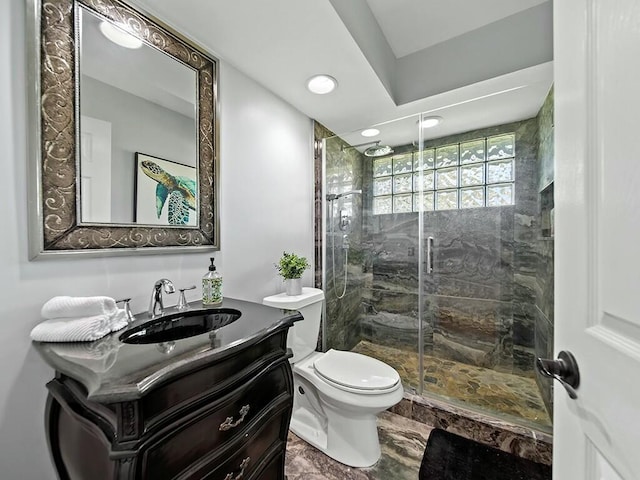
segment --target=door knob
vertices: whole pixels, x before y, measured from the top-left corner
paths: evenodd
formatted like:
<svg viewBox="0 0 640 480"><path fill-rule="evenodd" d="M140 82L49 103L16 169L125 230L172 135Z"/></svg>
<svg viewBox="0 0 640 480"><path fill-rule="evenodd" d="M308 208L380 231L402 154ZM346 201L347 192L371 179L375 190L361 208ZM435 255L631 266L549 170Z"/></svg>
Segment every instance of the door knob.
<svg viewBox="0 0 640 480"><path fill-rule="evenodd" d="M562 351L558 355L558 359L554 360L537 358L535 363L537 369L542 375L559 381L565 389L571 399L576 399L577 395L576 390L579 386L580 382L580 378L578 366L575 358L570 352Z"/></svg>

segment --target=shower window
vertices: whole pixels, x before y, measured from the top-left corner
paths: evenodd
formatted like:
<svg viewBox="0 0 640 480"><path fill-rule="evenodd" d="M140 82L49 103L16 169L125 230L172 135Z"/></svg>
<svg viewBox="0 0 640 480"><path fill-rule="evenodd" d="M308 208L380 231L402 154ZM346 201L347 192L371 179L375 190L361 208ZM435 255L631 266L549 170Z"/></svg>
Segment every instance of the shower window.
<svg viewBox="0 0 640 480"><path fill-rule="evenodd" d="M373 165L373 211L375 215L409 212L439 210L462 209L514 205L515 162L515 133L504 133L496 136L481 138L455 144L437 145L423 150L421 155L417 152L407 152L375 159Z"/></svg>

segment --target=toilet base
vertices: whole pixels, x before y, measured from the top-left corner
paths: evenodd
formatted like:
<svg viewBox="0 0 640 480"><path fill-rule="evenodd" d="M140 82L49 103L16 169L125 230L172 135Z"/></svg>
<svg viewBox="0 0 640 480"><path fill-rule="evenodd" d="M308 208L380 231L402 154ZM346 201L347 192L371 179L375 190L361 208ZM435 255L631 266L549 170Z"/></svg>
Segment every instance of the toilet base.
<svg viewBox="0 0 640 480"><path fill-rule="evenodd" d="M339 462L352 467L370 467L378 461L381 454L377 426L377 414L400 401L404 392L401 383L391 392L381 395L355 394L336 389L317 376L313 370L313 363L322 353L316 353L297 364L293 367L294 385L294 402L290 430L305 441Z"/></svg>
<svg viewBox="0 0 640 480"><path fill-rule="evenodd" d="M294 413L290 426L290 430L302 439L335 460L346 465L359 468L372 466L380 459L381 453L377 429L376 416L372 415L367 415L360 418L348 418L335 412L332 413L331 421L326 423L326 429L315 429L314 424L319 425L306 410L299 410Z"/></svg>

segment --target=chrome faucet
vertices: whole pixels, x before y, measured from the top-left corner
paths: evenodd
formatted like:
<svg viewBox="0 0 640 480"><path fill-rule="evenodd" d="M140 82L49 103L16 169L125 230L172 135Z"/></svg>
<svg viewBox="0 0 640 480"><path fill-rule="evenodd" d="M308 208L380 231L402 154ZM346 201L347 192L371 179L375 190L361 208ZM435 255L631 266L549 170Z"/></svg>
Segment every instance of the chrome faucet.
<svg viewBox="0 0 640 480"><path fill-rule="evenodd" d="M165 293L170 294L175 293L175 288L173 284L170 280L164 278L155 282L152 292L151 297L148 313L151 318L162 315L164 310L163 301L162 289L164 288Z"/></svg>

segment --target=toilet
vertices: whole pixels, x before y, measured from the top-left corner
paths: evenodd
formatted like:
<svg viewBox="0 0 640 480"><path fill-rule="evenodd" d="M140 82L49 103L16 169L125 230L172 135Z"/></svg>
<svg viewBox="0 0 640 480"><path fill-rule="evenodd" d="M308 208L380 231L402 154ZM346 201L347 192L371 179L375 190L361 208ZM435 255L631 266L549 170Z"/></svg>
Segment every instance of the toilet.
<svg viewBox="0 0 640 480"><path fill-rule="evenodd" d="M262 304L286 310L298 310L305 319L295 323L289 331L287 345L294 352L291 360L294 382L294 403L290 429L298 436L337 461L352 467L369 467L377 462L381 455L376 422L377 414L400 402L404 391L398 372L388 365L378 360L353 352L330 350L324 353L315 351L319 332L324 296L324 292L320 289L303 287L301 295L289 296L283 293L264 298Z"/></svg>

